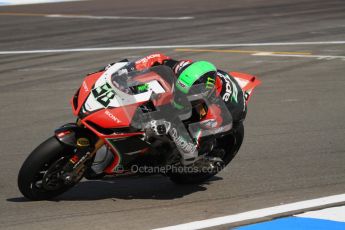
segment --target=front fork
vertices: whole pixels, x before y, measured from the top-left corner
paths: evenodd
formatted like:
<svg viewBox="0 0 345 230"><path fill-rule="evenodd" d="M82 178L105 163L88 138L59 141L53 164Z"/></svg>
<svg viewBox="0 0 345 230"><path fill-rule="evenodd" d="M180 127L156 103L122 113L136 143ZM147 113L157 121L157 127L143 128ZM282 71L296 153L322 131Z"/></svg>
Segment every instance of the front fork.
<svg viewBox="0 0 345 230"><path fill-rule="evenodd" d="M98 137L95 141L95 136L83 127L79 119L77 123L68 124L63 126L55 131L57 139L64 144L71 146L74 150L74 154L70 158L70 159L63 168L62 180L67 184L75 183L82 179L84 173L89 165L87 163L91 161L94 157L97 151L104 145L104 141ZM92 142L89 140L93 138ZM95 143L91 145L91 142Z"/></svg>

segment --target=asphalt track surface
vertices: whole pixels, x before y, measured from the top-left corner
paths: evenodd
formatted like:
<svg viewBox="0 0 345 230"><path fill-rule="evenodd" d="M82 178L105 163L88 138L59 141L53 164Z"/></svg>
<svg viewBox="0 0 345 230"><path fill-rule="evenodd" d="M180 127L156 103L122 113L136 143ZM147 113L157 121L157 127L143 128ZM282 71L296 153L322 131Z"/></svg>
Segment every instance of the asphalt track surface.
<svg viewBox="0 0 345 230"><path fill-rule="evenodd" d="M328 60L311 57L255 56L245 52L218 52L229 48L217 47L207 51L178 51L174 49L136 50L24 54L0 54L0 101L1 105L0 140L0 229L150 229L210 218L297 201L344 193L345 187L345 146L344 142L345 126L345 62L341 57ZM30 202L23 198L17 188L16 181L19 168L32 149L52 134L55 127L74 120L69 104L69 100L82 81L84 75L109 63L125 57L137 57L159 51L177 58L205 59L214 62L220 69L245 72L257 75L264 83L256 90L249 107L249 111L245 125L245 140L239 154L227 169L212 180L202 185L178 186L161 176L100 181L84 181L54 201ZM192 44L341 41L345 41L345 2L341 0L316 0L190 1L122 1L99 0L93 1L6 7L0 7L0 51L56 49L95 47ZM324 44L320 45L309 45L234 47L229 49L272 52L309 53L316 55L345 56L344 44ZM97 20L81 18L46 18L42 14L75 14L103 16L180 17L190 16L196 18L188 20Z"/></svg>

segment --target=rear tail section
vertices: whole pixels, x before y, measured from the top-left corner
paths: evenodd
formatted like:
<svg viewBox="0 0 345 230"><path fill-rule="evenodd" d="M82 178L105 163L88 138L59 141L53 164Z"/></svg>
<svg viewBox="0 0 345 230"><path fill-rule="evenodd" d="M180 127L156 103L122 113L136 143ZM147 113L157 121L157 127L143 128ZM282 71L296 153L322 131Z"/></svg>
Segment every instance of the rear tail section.
<svg viewBox="0 0 345 230"><path fill-rule="evenodd" d="M259 85L261 84L261 81L255 76L243 73L237 72L229 72L230 75L236 79L236 80L239 84L245 94L246 104L249 101L254 89Z"/></svg>

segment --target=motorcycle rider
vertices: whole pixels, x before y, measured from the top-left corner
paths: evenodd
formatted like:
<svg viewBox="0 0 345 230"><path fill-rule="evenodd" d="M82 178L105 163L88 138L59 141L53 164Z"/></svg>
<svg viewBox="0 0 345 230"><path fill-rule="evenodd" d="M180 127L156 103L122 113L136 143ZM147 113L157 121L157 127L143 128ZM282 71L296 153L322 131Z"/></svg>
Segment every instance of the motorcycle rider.
<svg viewBox="0 0 345 230"><path fill-rule="evenodd" d="M145 125L147 135L169 135L174 142L181 155L181 161L183 165L197 164L201 162L205 162L204 150L205 146L208 151L212 151L211 155L217 157L207 158L206 165L221 161L220 157L224 154L222 149L212 149L212 143L215 139L212 134L224 131L223 127L229 111L232 117L232 121L234 125L244 120L246 113L246 108L244 94L241 88L235 79L225 72L217 69L214 65L209 62L204 61L180 60L175 60L163 54L155 53L139 59L132 63L126 67L127 71L141 71L159 65L164 65L170 67L175 74L176 78L174 93L174 97L171 104L179 116L171 116L171 109L169 114L167 114L164 119L152 120ZM191 136L185 128L181 127L183 123L175 120L182 117L189 118L191 109L190 104L186 99L193 87L202 84L204 86L203 90L209 102L206 108L200 104L198 106L200 121L200 125L196 134ZM208 130L212 130L211 135L201 135ZM221 100L225 105L217 102Z"/></svg>

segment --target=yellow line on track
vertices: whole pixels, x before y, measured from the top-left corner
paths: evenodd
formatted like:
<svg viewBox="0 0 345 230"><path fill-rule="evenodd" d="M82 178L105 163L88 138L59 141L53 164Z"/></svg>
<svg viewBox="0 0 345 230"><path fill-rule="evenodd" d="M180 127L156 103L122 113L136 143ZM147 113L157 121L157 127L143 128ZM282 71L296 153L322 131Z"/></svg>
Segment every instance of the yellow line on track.
<svg viewBox="0 0 345 230"><path fill-rule="evenodd" d="M180 52L204 52L223 53L242 53L253 54L266 52L272 54L284 54L301 55L310 55L313 53L307 52L289 52L271 51L267 51L249 50L222 50L204 49L175 49L175 51Z"/></svg>

